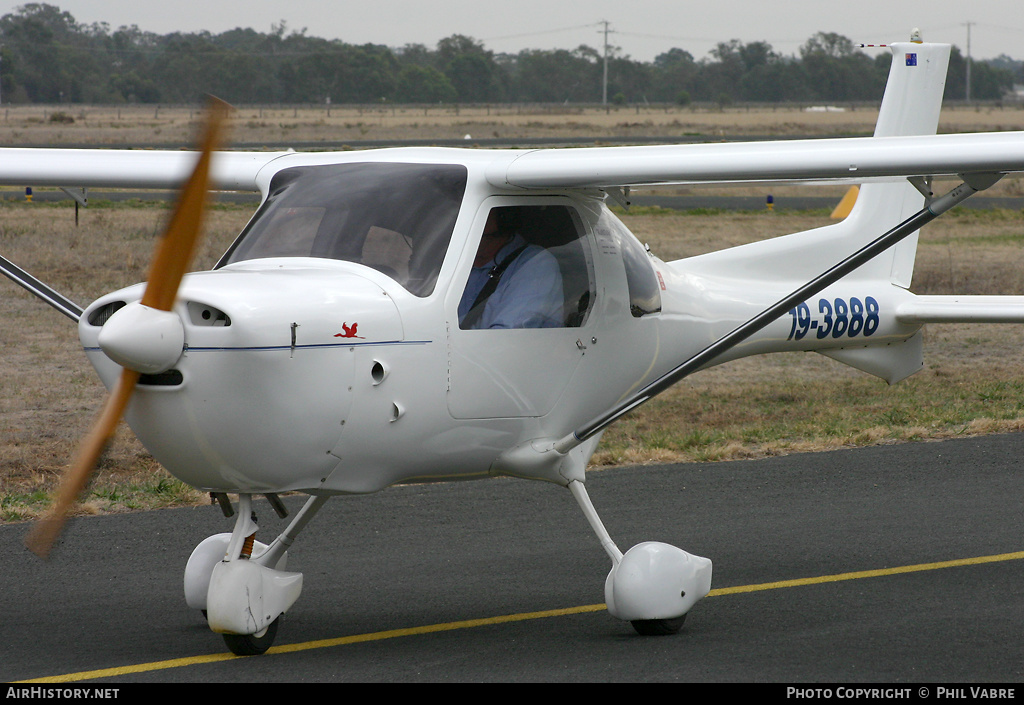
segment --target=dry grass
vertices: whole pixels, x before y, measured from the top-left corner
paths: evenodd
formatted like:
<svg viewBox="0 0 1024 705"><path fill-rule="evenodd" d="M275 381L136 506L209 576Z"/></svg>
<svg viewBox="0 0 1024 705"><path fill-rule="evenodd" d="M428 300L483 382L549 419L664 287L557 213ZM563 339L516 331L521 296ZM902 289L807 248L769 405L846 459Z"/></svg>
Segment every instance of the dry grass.
<svg viewBox="0 0 1024 705"><path fill-rule="evenodd" d="M283 107L279 108L239 106L233 121L233 139L242 143L279 147L301 142L405 139L444 140L471 138L465 141L499 138L511 140L559 137L609 138L690 136L725 137L769 134L783 136L871 134L877 115L877 107L850 107L841 112L813 112L794 107L737 108L719 109L641 106L601 107L496 105L480 106ZM178 144L192 142L199 111L189 107L138 106L105 107L97 106L9 106L0 111L0 145L90 144L97 145ZM939 132L1024 130L1024 108L1015 106L948 107L943 112ZM55 112L70 117L74 122L52 121Z"/></svg>
<svg viewBox="0 0 1024 705"><path fill-rule="evenodd" d="M4 353L0 360L0 521L32 517L46 506L46 497L68 465L78 443L92 423L106 392L83 356L74 323L5 279L0 306L0 342ZM154 242L169 211L164 206L103 208L94 206L81 214L79 227L74 226L73 208L30 204L8 204L0 207L0 252L83 306L103 293L144 279ZM122 429L103 459L84 509L85 513L202 501L202 496L168 477L126 428ZM199 259L199 267L210 267L251 214L249 208L219 208L211 211L207 235Z"/></svg>

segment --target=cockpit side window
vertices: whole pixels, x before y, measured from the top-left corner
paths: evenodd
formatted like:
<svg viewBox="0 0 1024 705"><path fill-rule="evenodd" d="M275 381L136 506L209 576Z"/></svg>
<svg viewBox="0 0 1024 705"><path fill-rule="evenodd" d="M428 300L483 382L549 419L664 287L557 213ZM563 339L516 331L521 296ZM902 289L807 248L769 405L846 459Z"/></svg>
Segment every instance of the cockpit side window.
<svg viewBox="0 0 1024 705"><path fill-rule="evenodd" d="M359 263L385 273L415 295L423 297L432 294L455 224L466 187L467 169L460 165L372 163L295 167L282 170L272 178L269 197L217 266L248 260L271 257L319 257Z"/></svg>
<svg viewBox="0 0 1024 705"><path fill-rule="evenodd" d="M582 222L575 209L561 205L498 206L489 212L469 279L459 305L460 329L540 328L578 327L583 324L594 302L593 260Z"/></svg>
<svg viewBox="0 0 1024 705"><path fill-rule="evenodd" d="M629 231L611 212L606 210L599 219L597 228L602 239L610 237L615 244L624 264L630 304L631 315L637 318L662 311L660 285L656 273L651 263L651 259L645 248L637 241Z"/></svg>

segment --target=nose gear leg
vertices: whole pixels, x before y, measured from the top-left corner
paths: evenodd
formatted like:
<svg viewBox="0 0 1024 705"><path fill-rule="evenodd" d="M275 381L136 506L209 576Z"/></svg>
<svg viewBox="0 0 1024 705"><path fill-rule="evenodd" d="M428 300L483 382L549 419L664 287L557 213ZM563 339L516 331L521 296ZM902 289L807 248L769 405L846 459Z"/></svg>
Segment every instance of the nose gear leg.
<svg viewBox="0 0 1024 705"><path fill-rule="evenodd" d="M574 479L568 486L613 563L605 583L605 594L608 611L614 617L630 622L640 635L668 635L680 631L688 611L711 590L712 563L709 559L693 555L668 544L656 542L640 543L623 554L613 542L598 515L582 482Z"/></svg>
<svg viewBox="0 0 1024 705"><path fill-rule="evenodd" d="M283 571L287 558L287 548L327 500L327 496L312 496L284 531L269 546L256 541L257 520L252 508L252 494L241 494L239 498L234 531L209 537L198 546L190 558L185 572L185 593L189 605L203 610L212 631L221 633L232 652L241 655L263 654L273 643L280 618L298 598L302 588L302 573Z"/></svg>

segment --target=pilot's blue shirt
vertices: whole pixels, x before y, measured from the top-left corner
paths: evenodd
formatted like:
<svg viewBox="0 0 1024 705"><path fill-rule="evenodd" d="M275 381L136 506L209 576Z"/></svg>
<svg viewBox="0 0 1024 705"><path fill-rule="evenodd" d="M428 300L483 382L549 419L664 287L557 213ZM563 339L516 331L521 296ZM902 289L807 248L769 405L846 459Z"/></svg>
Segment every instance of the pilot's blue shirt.
<svg viewBox="0 0 1024 705"><path fill-rule="evenodd" d="M486 301L483 312L471 328L525 328L558 327L563 326L563 306L564 296L558 263L551 253L538 245L528 245L505 269L494 292ZM488 280L491 270L527 242L518 234L499 251L493 260L472 270L458 310L459 320L463 321Z"/></svg>

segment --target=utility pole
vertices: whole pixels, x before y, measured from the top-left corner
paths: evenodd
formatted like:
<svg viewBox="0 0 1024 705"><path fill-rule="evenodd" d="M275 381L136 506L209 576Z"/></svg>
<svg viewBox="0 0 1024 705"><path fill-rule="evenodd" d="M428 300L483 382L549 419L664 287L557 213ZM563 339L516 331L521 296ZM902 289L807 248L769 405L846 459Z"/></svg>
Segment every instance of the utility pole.
<svg viewBox="0 0 1024 705"><path fill-rule="evenodd" d="M603 21L600 23L604 25L603 33L604 37L603 64L602 100L602 105L607 105L608 64L609 46L608 42L609 26L609 21Z"/></svg>
<svg viewBox="0 0 1024 705"><path fill-rule="evenodd" d="M967 102L971 102L971 66L972 62L971 55L971 27L974 22L966 22L967 32L967 42L966 47L967 51L966 64L966 89L965 93Z"/></svg>

